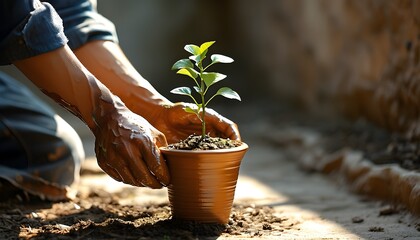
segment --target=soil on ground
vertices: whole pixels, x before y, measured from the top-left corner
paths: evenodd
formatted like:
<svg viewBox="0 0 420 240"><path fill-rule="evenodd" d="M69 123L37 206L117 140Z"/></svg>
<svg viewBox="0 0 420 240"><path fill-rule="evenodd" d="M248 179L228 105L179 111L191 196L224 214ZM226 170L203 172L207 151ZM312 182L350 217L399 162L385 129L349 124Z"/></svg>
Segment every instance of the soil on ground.
<svg viewBox="0 0 420 240"><path fill-rule="evenodd" d="M372 126L365 122L354 123L345 127L327 129L324 131L325 135L324 139L327 150L334 151L344 147L361 151L366 159L376 164L389 164L394 163L407 170L417 171L420 172L420 140L413 138L397 134L392 134L382 129Z"/></svg>
<svg viewBox="0 0 420 240"><path fill-rule="evenodd" d="M102 192L91 192L88 196L84 197L79 196L72 201L54 203L31 199L30 204L24 202L16 203L16 199L1 203L0 208L0 239L122 239L213 239L219 236L238 236L250 238L268 235L272 236L294 228L298 228L298 223L292 222L286 218L276 215L271 207L265 206L256 206L252 204L246 204L234 205L232 211L229 223L225 225L215 224L206 224L187 221L171 220L170 207L166 204L148 204L144 206L120 205L113 195Z"/></svg>
<svg viewBox="0 0 420 240"><path fill-rule="evenodd" d="M356 120L349 120L336 115L321 114L313 115L296 111L292 111L285 114L275 114L271 121L274 126L278 125L285 124L295 127L302 127L316 131L321 133L321 140L320 144L328 151L332 153L341 149L346 148L360 151L366 159L377 165L394 163L407 170L420 172L420 139L406 134L396 133L392 133L382 128L376 126L362 119Z"/></svg>

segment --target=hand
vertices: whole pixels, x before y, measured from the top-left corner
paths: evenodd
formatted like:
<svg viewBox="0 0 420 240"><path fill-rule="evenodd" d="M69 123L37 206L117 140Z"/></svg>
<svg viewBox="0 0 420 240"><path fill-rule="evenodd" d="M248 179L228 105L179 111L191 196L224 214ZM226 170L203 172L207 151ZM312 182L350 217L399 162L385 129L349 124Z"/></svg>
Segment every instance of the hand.
<svg viewBox="0 0 420 240"><path fill-rule="evenodd" d="M195 115L184 111L184 107L188 105L187 103L175 103L177 104L172 104L159 108L160 110L156 112L152 118L148 118L150 122L165 135L169 143L174 143L183 140L193 133L201 134L201 122ZM210 108L206 108L206 130L212 136L228 138L234 140L240 140L240 134L237 126L235 123L219 114Z"/></svg>
<svg viewBox="0 0 420 240"><path fill-rule="evenodd" d="M169 173L165 161L157 148L168 145L164 135L143 118L135 114L129 110L121 103L112 111L108 111L100 106L98 111L100 116L95 116L97 127L93 132L96 138L95 145L95 150L99 166L115 180L136 186L146 186L152 188L159 188L169 184Z"/></svg>

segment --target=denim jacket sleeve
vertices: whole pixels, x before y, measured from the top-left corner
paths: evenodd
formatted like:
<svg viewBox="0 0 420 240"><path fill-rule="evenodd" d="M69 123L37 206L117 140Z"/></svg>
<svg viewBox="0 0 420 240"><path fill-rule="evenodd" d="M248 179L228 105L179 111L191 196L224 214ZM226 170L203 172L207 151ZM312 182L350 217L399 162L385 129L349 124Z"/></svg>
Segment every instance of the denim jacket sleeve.
<svg viewBox="0 0 420 240"><path fill-rule="evenodd" d="M62 20L52 6L48 3L43 3L33 0L0 0L0 65L4 65L9 64L14 61L24 59L56 49L66 44L68 40L64 34Z"/></svg>
<svg viewBox="0 0 420 240"><path fill-rule="evenodd" d="M110 21L98 13L92 1L88 0L44 0L50 3L56 10L63 21L65 34L69 40L68 44L71 49L76 49L91 40L106 40L118 42L118 40L114 24Z"/></svg>
<svg viewBox="0 0 420 240"><path fill-rule="evenodd" d="M118 42L114 24L99 14L89 0L47 0L41 2L37 0L0 0L0 65L10 64L14 61L38 55L58 48L67 44L70 48L75 49L92 40L107 40Z"/></svg>

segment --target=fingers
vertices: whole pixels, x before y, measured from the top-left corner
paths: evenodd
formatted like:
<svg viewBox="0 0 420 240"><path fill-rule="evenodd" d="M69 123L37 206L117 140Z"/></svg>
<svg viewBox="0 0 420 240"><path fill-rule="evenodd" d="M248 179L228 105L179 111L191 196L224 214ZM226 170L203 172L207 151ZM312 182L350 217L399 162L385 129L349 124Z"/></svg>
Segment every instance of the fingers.
<svg viewBox="0 0 420 240"><path fill-rule="evenodd" d="M159 133L154 135L154 137L156 140L155 144L159 147L166 147L168 145L165 135L159 132ZM157 129L156 131L158 131Z"/></svg>
<svg viewBox="0 0 420 240"><path fill-rule="evenodd" d="M233 140L241 140L239 130L236 124L232 121L224 117L213 110L212 109L208 109L208 116L206 120L208 124L213 130L215 135L219 136Z"/></svg>
<svg viewBox="0 0 420 240"><path fill-rule="evenodd" d="M193 114L185 113L184 108L191 104L181 103L176 103L171 108L167 108L165 114L162 114L154 123L160 131L164 132L169 142L174 143L184 139L193 133L201 134L201 122L197 116ZM235 123L219 114L212 109L207 108L206 121L207 131L211 136L215 136L232 139L233 140L241 140L240 134L237 126Z"/></svg>
<svg viewBox="0 0 420 240"><path fill-rule="evenodd" d="M144 136L140 134L130 137L125 137L115 138L112 144L105 145L106 147L99 142L96 142L95 150L97 158L98 164L108 175L117 181L123 182L131 185L143 187L144 186L152 188L160 188L164 185L169 184L169 174L165 163L153 141L144 141ZM154 158L148 153L152 150L160 154ZM158 140L162 146L166 144L164 137ZM161 167L156 162L163 163L163 170L160 170Z"/></svg>
<svg viewBox="0 0 420 240"><path fill-rule="evenodd" d="M104 172L106 172L110 177L119 182L121 182L123 181L122 178L116 170L112 167L108 165L103 163L103 161L98 161L98 164Z"/></svg>
<svg viewBox="0 0 420 240"><path fill-rule="evenodd" d="M156 189L162 187L162 185L156 178L152 173L150 169L146 163L143 155L141 149L144 144L144 141L139 141L140 137L138 136L133 136L133 139L129 142L125 142L118 151L120 155L122 161L126 165L118 167L118 171L121 175L123 173L126 177L127 183L137 186L144 186Z"/></svg>
<svg viewBox="0 0 420 240"><path fill-rule="evenodd" d="M164 141L163 145L160 143L156 143L149 138L147 142L143 142L143 144L139 144L140 151L143 158L147 166L148 170L150 170L161 184L165 185L165 186L169 184L170 180L169 175L169 171L167 167L166 162L160 152L158 148L159 145L165 146L167 145L166 140L167 139L157 138L157 141L160 142Z"/></svg>
<svg viewBox="0 0 420 240"><path fill-rule="evenodd" d="M97 158L97 162L100 168L105 172L112 178L117 181L121 182L122 180L121 176L119 174L116 170L106 163L105 158L106 160L106 157L103 150L99 147L95 147L95 150Z"/></svg>
<svg viewBox="0 0 420 240"><path fill-rule="evenodd" d="M233 140L241 140L240 134L237 125L229 120L228 121L230 122L223 122L226 124L216 124L220 131L221 130L224 137Z"/></svg>

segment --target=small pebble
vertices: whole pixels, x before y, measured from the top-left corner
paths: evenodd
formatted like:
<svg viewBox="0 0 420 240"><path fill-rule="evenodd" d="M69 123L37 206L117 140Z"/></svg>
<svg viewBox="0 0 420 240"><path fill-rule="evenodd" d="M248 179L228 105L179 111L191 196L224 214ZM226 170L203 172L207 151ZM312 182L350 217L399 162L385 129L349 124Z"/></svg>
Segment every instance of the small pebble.
<svg viewBox="0 0 420 240"><path fill-rule="evenodd" d="M369 230L371 232L384 232L384 228L380 227L375 227L377 226L373 227L370 227Z"/></svg>
<svg viewBox="0 0 420 240"><path fill-rule="evenodd" d="M379 213L379 216L386 216L394 214L398 212L396 209L390 206L387 207L383 208L382 208Z"/></svg>
<svg viewBox="0 0 420 240"><path fill-rule="evenodd" d="M271 230L272 228L270 224L266 223L264 223L263 226L263 230Z"/></svg>
<svg viewBox="0 0 420 240"><path fill-rule="evenodd" d="M359 217L353 217L352 220L353 223L360 223L364 222L364 219Z"/></svg>

